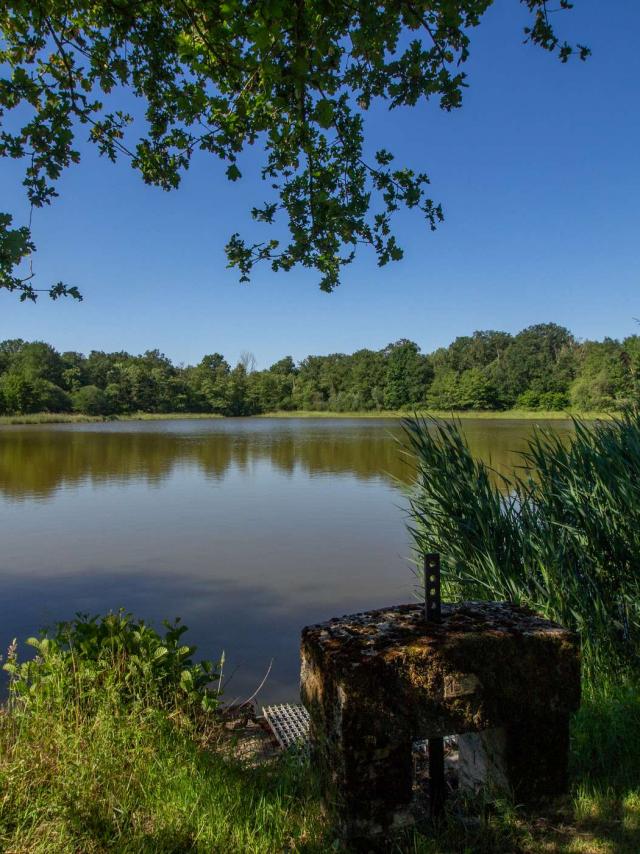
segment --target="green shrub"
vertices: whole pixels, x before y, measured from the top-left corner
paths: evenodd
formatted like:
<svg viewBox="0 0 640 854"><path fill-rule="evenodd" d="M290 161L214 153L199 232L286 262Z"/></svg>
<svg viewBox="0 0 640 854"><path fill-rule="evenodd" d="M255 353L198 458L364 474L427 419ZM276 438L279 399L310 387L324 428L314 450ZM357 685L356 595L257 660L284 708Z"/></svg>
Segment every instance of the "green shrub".
<svg viewBox="0 0 640 854"><path fill-rule="evenodd" d="M93 415L105 415L111 413L111 403L105 391L93 385L88 385L80 388L76 391L72 393L72 406L74 411L84 414Z"/></svg>
<svg viewBox="0 0 640 854"><path fill-rule="evenodd" d="M40 638L29 638L26 643L36 650L35 658L20 662L14 653L3 667L10 675L10 701L21 705L57 703L66 693L88 705L105 694L113 696L116 702L143 702L157 707L214 710L218 704L217 693L208 686L219 675L210 661L193 662L195 647L183 644L182 637L187 629L177 621L173 624L165 621L164 635L122 611L101 617L78 616L73 621L58 624L52 634L45 631Z"/></svg>
<svg viewBox="0 0 640 854"><path fill-rule="evenodd" d="M0 397L3 401L2 408L7 414L43 412L65 412L71 409L71 401L69 395L60 387L47 379L26 377L16 372L8 372L0 376Z"/></svg>
<svg viewBox="0 0 640 854"><path fill-rule="evenodd" d="M567 408L569 404L569 399L566 393L554 391L540 393L539 400L539 408L543 410L556 411L560 411Z"/></svg>
<svg viewBox="0 0 640 854"><path fill-rule="evenodd" d="M532 389L528 389L519 395L516 401L516 407L525 410L535 410L540 408L540 394Z"/></svg>

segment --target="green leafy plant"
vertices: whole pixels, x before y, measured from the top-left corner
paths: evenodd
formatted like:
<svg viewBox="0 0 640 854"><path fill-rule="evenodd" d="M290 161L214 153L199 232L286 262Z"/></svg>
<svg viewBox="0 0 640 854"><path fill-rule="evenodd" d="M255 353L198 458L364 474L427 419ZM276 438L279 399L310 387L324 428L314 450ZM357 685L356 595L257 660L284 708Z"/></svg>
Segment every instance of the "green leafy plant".
<svg viewBox="0 0 640 854"><path fill-rule="evenodd" d="M164 635L122 610L102 617L79 615L72 621L58 624L51 634L45 630L39 638L29 638L26 643L35 649L36 656L20 663L14 652L3 666L11 678L10 690L12 702L24 704L57 701L67 691L87 705L106 691L124 702L141 701L163 707L211 711L218 707L218 693L209 686L219 676L212 662L206 660L195 663L192 658L197 648L181 642L187 626L165 621Z"/></svg>

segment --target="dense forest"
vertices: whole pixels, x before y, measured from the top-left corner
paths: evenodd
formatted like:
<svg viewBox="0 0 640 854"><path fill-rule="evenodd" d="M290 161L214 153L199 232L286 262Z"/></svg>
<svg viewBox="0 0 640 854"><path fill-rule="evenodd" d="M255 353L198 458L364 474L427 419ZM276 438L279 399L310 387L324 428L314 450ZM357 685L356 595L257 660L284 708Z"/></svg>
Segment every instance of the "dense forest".
<svg viewBox="0 0 640 854"><path fill-rule="evenodd" d="M514 336L506 332L479 331L470 336L458 337L450 346L425 355L413 341L400 340L378 351L364 349L348 355L309 356L297 364L288 355L265 370L254 370L254 356L246 353L234 367L219 353L205 355L196 366L175 365L156 349L137 356L124 352L60 353L48 343L9 339L0 343L0 413L9 415L38 412L76 412L91 415L113 415L140 412L199 412L235 416L283 410L376 411L426 406L442 410L501 410L510 408L560 410L569 407L582 411L618 409L639 399L640 380L640 337L578 342L566 328L552 323L531 326Z"/></svg>

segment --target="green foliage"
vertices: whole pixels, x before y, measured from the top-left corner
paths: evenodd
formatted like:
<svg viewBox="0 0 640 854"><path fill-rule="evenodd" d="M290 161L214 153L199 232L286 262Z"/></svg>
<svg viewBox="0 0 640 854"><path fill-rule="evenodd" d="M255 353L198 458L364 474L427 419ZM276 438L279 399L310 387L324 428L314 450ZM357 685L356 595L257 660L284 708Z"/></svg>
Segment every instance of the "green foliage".
<svg viewBox="0 0 640 854"><path fill-rule="evenodd" d="M550 411L558 411L566 409L569 404L569 398L566 393L559 391L548 391L540 394L539 399L539 405L540 409Z"/></svg>
<svg viewBox="0 0 640 854"><path fill-rule="evenodd" d="M90 415L102 415L109 414L111 410L109 399L105 391L92 384L87 386L83 386L72 393L72 407L75 412Z"/></svg>
<svg viewBox="0 0 640 854"><path fill-rule="evenodd" d="M37 341L29 343L20 340L4 341L0 346L0 409L10 414L37 412L68 412L71 407L71 402L66 390L61 387L63 383L63 361L55 349L46 343Z"/></svg>
<svg viewBox="0 0 640 854"><path fill-rule="evenodd" d="M560 411L566 409L569 404L569 396L564 392L556 391L540 392L532 389L528 389L516 398L516 407L520 409L527 410ZM604 411L611 407L602 405L598 411ZM579 409L594 410L589 406L580 406Z"/></svg>
<svg viewBox="0 0 640 854"><path fill-rule="evenodd" d="M635 336L619 341L576 343L568 330L551 323L527 328L515 336L496 331L476 332L430 354L422 354L417 344L404 338L378 351L363 349L350 355L339 353L304 358L297 366L289 355L265 370L255 370L251 354L233 368L219 352L205 355L197 366L176 366L157 349L138 355L92 351L88 357L76 352L59 353L48 344L11 339L0 343L0 413L11 416L40 412L75 412L93 416L144 413L209 413L231 417L278 411L307 410L337 412L400 411L424 406L443 411L497 411L515 405L524 410L562 411L571 405L577 410L619 410L640 400L640 338Z"/></svg>
<svg viewBox="0 0 640 854"><path fill-rule="evenodd" d="M519 395L516 400L516 407L525 410L535 410L540 408L540 393L531 389L527 389Z"/></svg>
<svg viewBox="0 0 640 854"><path fill-rule="evenodd" d="M596 781L614 791L638 785L638 769L640 746L640 692L637 680L627 679L619 680L601 673L597 684L584 682L582 704L573 724L572 735L571 771L574 777L582 781L582 786L589 780L592 784Z"/></svg>
<svg viewBox="0 0 640 854"><path fill-rule="evenodd" d="M569 384L575 375L575 364L577 348L575 340L568 330L556 324L550 323L531 326L517 334L499 357L488 368L489 373L505 404L511 406L516 402L518 395L529 389L540 394L548 392L566 392Z"/></svg>
<svg viewBox="0 0 640 854"><path fill-rule="evenodd" d="M41 412L67 412L71 408L69 396L65 391L50 381L41 378L29 379L17 371L12 371L0 376L0 410L10 414Z"/></svg>
<svg viewBox="0 0 640 854"><path fill-rule="evenodd" d="M586 342L580 349L578 359L579 373L569 390L571 401L577 408L588 408L605 410L618 408L637 397L637 383L638 369L636 336L626 339L623 343L607 338L600 342Z"/></svg>
<svg viewBox="0 0 640 854"><path fill-rule="evenodd" d="M500 402L496 391L485 371L479 368L471 368L466 370L460 375L458 391L458 408L463 409L490 410L500 408Z"/></svg>
<svg viewBox="0 0 640 854"><path fill-rule="evenodd" d="M465 410L498 410L502 408L501 400L486 371L480 367L466 369L459 373L452 369L446 368L437 371L428 393L428 402L431 407L436 409Z"/></svg>
<svg viewBox="0 0 640 854"><path fill-rule="evenodd" d="M390 346L385 350L386 362L386 371L383 396L385 408L398 410L413 404L418 404L423 401L428 373L428 367L425 357L419 355L419 347L411 341L401 340Z"/></svg>
<svg viewBox="0 0 640 854"><path fill-rule="evenodd" d="M617 667L637 667L640 638L640 578L636 570L640 547L640 415L636 412L588 427L576 419L574 437L567 443L550 431L538 431L522 455L522 470L510 478L495 476L484 463L474 459L457 425L415 418L404 422L409 445L417 463L416 481L410 494L411 530L418 553L441 552L448 595L522 602L581 633L587 673L603 675Z"/></svg>
<svg viewBox="0 0 640 854"><path fill-rule="evenodd" d="M511 334L492 330L474 332L472 336L460 336L447 348L441 348L432 355L433 367L437 370L449 368L454 370L458 373L471 368L484 368L499 359L513 340Z"/></svg>
<svg viewBox="0 0 640 854"><path fill-rule="evenodd" d="M216 706L216 694L207 687L215 672L209 663L193 664L193 648L183 645L183 627L172 624L162 636L124 613L93 619L81 618L58 628L51 636L32 641L37 654L33 662L17 662L15 644L10 648L6 667L11 675L9 703L0 710L0 849L37 854L116 851L131 852L238 851L268 854L275 851L298 850L313 836L309 851L325 852L324 825L316 790L305 766L285 760L267 768L244 768L228 752L216 751L224 730Z"/></svg>
<svg viewBox="0 0 640 854"><path fill-rule="evenodd" d="M403 257L391 224L399 208L417 209L431 230L443 219L441 207L428 196L429 176L397 164L389 151L364 139L364 116L377 101L393 109L435 99L446 112L461 106L472 32L494 0L445 0L415 3L238 1L207 4L190 0L138 4L133 15L129 4L52 0L7 0L0 10L0 118L8 117L0 130L0 155L25 162L24 186L32 209L52 203L62 171L81 160L74 141L79 130L110 160L127 157L146 183L170 190L177 187L194 154L204 151L221 160L230 182L243 177L237 160L245 149L259 142L264 150L263 179L274 192L251 212L255 221L269 226L283 219L288 242L273 237L249 244L236 232L226 245L228 261L247 281L255 264L264 260L275 270L290 270L297 265L318 270L322 289L329 292L338 285L342 268L353 260L357 246L364 243L374 250L379 266ZM19 292L21 299L36 299L32 269L21 269L34 249L30 227L13 228L9 212L0 214L0 287ZM559 40L547 14L546 0L522 0L532 15L525 39L566 61L574 48ZM123 108L137 98L145 115L136 139L132 116ZM77 290L59 283L48 290L53 298L66 294L79 297ZM589 49L578 45L579 57L585 59Z"/></svg>
<svg viewBox="0 0 640 854"><path fill-rule="evenodd" d="M11 676L10 691L11 701L24 707L32 704L56 706L67 695L91 706L108 694L123 702L152 703L157 707L212 710L218 705L217 693L208 686L219 675L210 661L193 662L195 647L184 644L181 639L187 628L179 624L166 622L164 635L121 611L100 618L79 615L73 621L58 624L52 634L45 631L40 638L29 638L26 643L37 651L34 658L19 663L14 652L3 667Z"/></svg>

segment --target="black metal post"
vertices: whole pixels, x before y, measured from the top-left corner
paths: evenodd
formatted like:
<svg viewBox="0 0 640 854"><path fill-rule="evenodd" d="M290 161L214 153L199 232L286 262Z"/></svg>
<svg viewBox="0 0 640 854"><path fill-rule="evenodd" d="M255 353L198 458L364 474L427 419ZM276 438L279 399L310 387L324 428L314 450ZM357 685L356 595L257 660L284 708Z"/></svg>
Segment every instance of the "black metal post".
<svg viewBox="0 0 640 854"><path fill-rule="evenodd" d="M428 738L429 783L429 790L430 812L432 818L436 818L442 814L446 795L446 788L444 768L444 742L442 737Z"/></svg>
<svg viewBox="0 0 640 854"><path fill-rule="evenodd" d="M429 795L431 816L435 818L442 813L446 794L446 786L444 770L444 742L442 737L433 737L428 739L429 779ZM441 619L440 555L436 553L425 554L424 561L425 619L426 623L439 623Z"/></svg>

